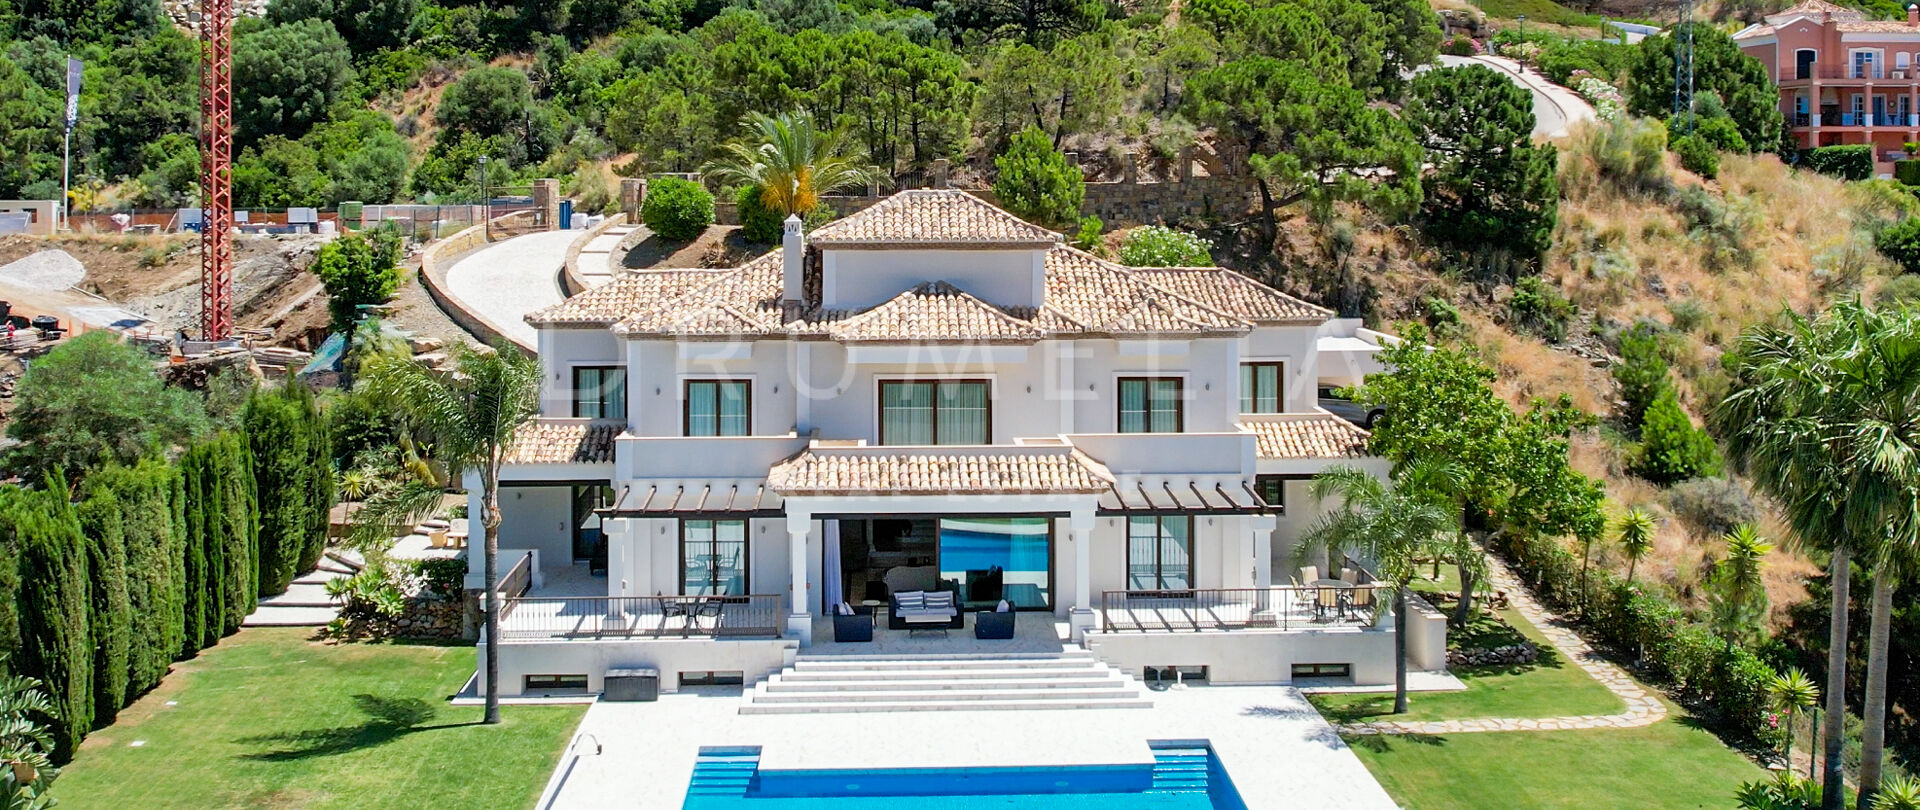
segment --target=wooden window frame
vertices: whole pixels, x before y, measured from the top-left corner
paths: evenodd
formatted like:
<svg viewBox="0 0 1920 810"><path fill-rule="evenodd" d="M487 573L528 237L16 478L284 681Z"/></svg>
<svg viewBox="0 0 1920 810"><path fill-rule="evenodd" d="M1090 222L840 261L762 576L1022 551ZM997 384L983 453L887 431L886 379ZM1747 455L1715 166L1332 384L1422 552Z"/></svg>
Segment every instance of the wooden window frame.
<svg viewBox="0 0 1920 810"><path fill-rule="evenodd" d="M743 579L741 594L726 594L722 598L744 597L751 594L752 570L752 525L750 520L725 518L683 518L678 521L678 539L677 543L678 571L677 575L679 595L686 596L687 533L688 526L691 522L702 521L714 524L713 538L709 542L710 546L717 541L719 523L738 523L742 525Z"/></svg>
<svg viewBox="0 0 1920 810"><path fill-rule="evenodd" d="M571 367L572 393L572 415L576 418L589 418L601 420L616 420L626 421L628 405L626 393L627 375L625 366L617 365L576 365ZM581 374L588 371L605 372L618 370L621 374L621 394L616 405L620 415L587 417L582 412L582 391ZM603 412L606 400L601 398Z"/></svg>
<svg viewBox="0 0 1920 810"><path fill-rule="evenodd" d="M876 380L875 392L876 402L875 419L877 424L875 433L881 446L890 446L886 434L886 388L891 385L929 384L934 386L931 411L931 424L934 434L931 446L971 446L967 445L946 445L941 442L939 413L940 405L939 386L973 384L984 386L986 393L986 405L985 444L992 445L994 440L994 397L993 380L989 378L887 378ZM918 446L914 445L891 445L896 446Z"/></svg>
<svg viewBox="0 0 1920 810"><path fill-rule="evenodd" d="M1241 392L1256 410L1243 410L1242 413L1265 414L1286 413L1285 395L1287 360L1257 360L1241 362L1242 373L1251 368L1254 372L1250 382L1255 387L1252 392ZM1258 410L1258 368L1271 367L1275 368L1275 410L1269 411Z"/></svg>
<svg viewBox="0 0 1920 810"><path fill-rule="evenodd" d="M1260 474L1255 476L1254 489L1269 505L1276 507L1276 514L1284 515L1286 511L1285 495L1286 491L1285 485L1293 476L1273 474ZM1268 484L1276 485L1274 492L1278 497L1269 497L1266 488Z"/></svg>
<svg viewBox="0 0 1920 810"><path fill-rule="evenodd" d="M1180 514L1164 514L1160 515L1128 515L1124 538L1125 547L1123 581L1129 591L1134 591L1131 580L1133 568L1133 545L1131 531L1131 521L1137 519L1154 521L1155 540L1154 569L1154 578L1157 584L1164 583L1165 578L1162 570L1159 544L1165 542L1163 525L1166 520L1183 520L1187 522L1187 538L1189 545L1187 552L1187 587L1171 589L1160 588L1148 589L1153 591L1170 590L1180 592L1197 590L1198 559L1198 539L1195 533L1197 525L1192 515Z"/></svg>
<svg viewBox="0 0 1920 810"><path fill-rule="evenodd" d="M744 386L745 393L744 400L746 419L746 431L738 436L754 436L753 380L744 378L689 378L683 380L682 393L682 437L731 437L735 435L719 433L721 421L717 410L714 415L715 434L691 434L691 391L694 385L707 384L717 385L736 383ZM720 400L717 386L714 401L717 408Z"/></svg>
<svg viewBox="0 0 1920 810"><path fill-rule="evenodd" d="M1172 431L1155 431L1151 429L1131 432L1143 434L1166 433L1185 433L1184 417L1186 400L1185 378L1176 376L1121 376L1116 379L1115 398L1115 433L1130 433L1122 428L1124 400L1121 389L1129 382L1141 382L1148 386L1146 403L1148 407L1145 423L1150 429L1152 423L1152 383L1171 381L1175 386L1175 425Z"/></svg>

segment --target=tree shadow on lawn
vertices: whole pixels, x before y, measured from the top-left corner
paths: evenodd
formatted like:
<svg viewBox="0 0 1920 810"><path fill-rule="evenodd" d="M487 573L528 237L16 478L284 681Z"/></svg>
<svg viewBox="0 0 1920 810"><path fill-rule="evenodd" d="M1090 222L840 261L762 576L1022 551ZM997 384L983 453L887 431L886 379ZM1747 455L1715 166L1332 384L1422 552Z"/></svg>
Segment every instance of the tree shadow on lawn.
<svg viewBox="0 0 1920 810"><path fill-rule="evenodd" d="M237 742L250 745L272 744L279 746L275 750L241 755L243 759L272 762L298 761L318 757L334 756L386 744L409 734L439 729L476 725L477 721L425 725L439 713L439 707L420 698L392 698L366 694L353 695L356 709L368 717L365 721L355 725L272 734L242 738Z"/></svg>
<svg viewBox="0 0 1920 810"><path fill-rule="evenodd" d="M1390 753L1397 743L1428 746L1443 746L1447 744L1447 738L1443 735L1421 734L1349 734L1341 736L1349 747L1363 749L1375 753Z"/></svg>

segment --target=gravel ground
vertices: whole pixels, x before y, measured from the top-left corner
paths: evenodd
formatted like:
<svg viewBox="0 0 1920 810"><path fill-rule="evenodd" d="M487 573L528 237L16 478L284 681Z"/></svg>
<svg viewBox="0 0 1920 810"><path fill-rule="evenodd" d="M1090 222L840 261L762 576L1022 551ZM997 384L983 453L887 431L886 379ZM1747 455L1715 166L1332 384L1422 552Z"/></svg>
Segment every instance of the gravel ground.
<svg viewBox="0 0 1920 810"><path fill-rule="evenodd" d="M81 262L66 251L58 249L48 249L27 256L0 267L0 280L22 287L50 290L62 290L79 285L85 279L86 269Z"/></svg>

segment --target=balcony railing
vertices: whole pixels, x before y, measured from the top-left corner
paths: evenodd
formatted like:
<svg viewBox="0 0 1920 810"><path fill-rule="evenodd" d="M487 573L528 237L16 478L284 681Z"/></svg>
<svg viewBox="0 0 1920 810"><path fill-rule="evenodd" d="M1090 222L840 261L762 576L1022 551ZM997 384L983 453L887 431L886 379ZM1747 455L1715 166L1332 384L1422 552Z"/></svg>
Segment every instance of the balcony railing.
<svg viewBox="0 0 1920 810"><path fill-rule="evenodd" d="M1807 113L1795 113L1791 115L1792 125L1796 127L1804 127L1811 126L1811 115Z"/></svg>
<svg viewBox="0 0 1920 810"><path fill-rule="evenodd" d="M1902 127L1907 126L1907 115L1881 113L1840 113L1840 114L1823 116L1823 124L1843 126L1871 126ZM1796 123L1797 126L1806 125Z"/></svg>
<svg viewBox="0 0 1920 810"><path fill-rule="evenodd" d="M1184 632L1259 629L1291 630L1373 626L1380 604L1390 598L1391 590L1371 584L1338 586L1287 586L1267 588L1105 591L1101 601L1101 627L1103 632Z"/></svg>
<svg viewBox="0 0 1920 810"><path fill-rule="evenodd" d="M782 597L775 595L748 595L740 596L655 596L627 597L519 598L506 600L500 623L502 640L748 638L778 638L783 618Z"/></svg>
<svg viewBox="0 0 1920 810"><path fill-rule="evenodd" d="M1916 73L1915 69L1907 67L1888 68L1876 65L1859 65L1857 66L1822 66L1796 70L1786 76L1782 81L1806 80L1816 78L1826 80L1840 79L1879 80L1907 80L1914 77Z"/></svg>

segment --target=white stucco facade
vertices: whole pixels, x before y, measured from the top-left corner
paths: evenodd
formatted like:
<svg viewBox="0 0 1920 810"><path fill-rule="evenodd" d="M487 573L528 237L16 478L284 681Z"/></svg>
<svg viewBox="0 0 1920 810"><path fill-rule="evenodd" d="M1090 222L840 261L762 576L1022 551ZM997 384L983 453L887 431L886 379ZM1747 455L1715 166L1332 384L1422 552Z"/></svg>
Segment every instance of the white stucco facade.
<svg viewBox="0 0 1920 810"><path fill-rule="evenodd" d="M886 611L884 596L918 577L988 606L997 598L1058 618L1091 650L1126 666L1211 665L1220 681L1288 682L1291 662L1348 665L1356 683L1392 677L1392 632L1380 621L1321 628L1284 621L1186 634L1114 629L1101 612L1140 593L1237 598L1291 584L1295 543L1323 510L1306 495L1306 479L1334 463L1385 473L1384 461L1364 455L1365 433L1315 408L1322 326L1331 314L1220 270L1132 270L1074 252L1028 225L982 220L998 236L981 244L856 215L823 228L816 244L790 226L785 247L743 268L691 279L633 274L534 317L543 376L540 432L503 472L501 547L538 550L541 567L590 566L589 592L529 593L514 609L523 632L542 609L624 630L508 634L502 651L502 692L519 694L528 676L583 675L594 690L608 667L659 667L670 690L674 672L735 672L751 684L814 643L815 619L847 602ZM737 638L706 630L634 638L635 611L658 610L692 626L672 598L695 594L749 602L768 632ZM888 386L921 386L953 410L977 396L952 420L882 403ZM1423 668L1444 667L1444 622L1435 648L1430 623L1420 624L1415 660ZM1022 525L1018 553L992 534L962 549L963 527ZM621 390L579 391L580 372L625 375ZM908 445L887 434L888 422L926 427L936 440ZM717 436L719 387L746 400ZM943 430L985 439L952 442ZM1159 588L1140 588L1148 568Z"/></svg>

